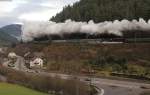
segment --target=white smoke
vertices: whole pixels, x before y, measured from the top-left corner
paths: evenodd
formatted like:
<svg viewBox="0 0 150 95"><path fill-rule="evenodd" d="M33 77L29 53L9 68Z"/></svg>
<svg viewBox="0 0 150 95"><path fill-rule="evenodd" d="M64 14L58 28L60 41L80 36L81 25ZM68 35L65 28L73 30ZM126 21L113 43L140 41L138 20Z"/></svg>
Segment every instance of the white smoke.
<svg viewBox="0 0 150 95"><path fill-rule="evenodd" d="M92 34L92 35L95 34L95 35L98 34L106 33L113 34L120 36L122 36L122 31L139 30L147 31L150 30L150 19L147 23L144 19L140 18L139 21L135 20L130 21L123 19L125 20L118 21L120 20L111 21L107 21L99 23L94 23L92 20L87 23L88 22L76 22L71 20L67 20L63 23L58 23L50 21L51 22L24 22L23 26L22 27L22 37L23 41L28 42L26 41L31 41L35 38L40 37L46 35L50 35L54 34L62 36L61 35L65 34L63 33L76 33L76 32Z"/></svg>

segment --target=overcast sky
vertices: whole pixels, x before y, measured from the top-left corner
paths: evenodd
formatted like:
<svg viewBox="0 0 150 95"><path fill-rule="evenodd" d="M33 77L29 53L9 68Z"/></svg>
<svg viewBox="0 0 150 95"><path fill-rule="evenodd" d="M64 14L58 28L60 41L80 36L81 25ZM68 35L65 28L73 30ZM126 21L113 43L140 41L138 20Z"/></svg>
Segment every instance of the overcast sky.
<svg viewBox="0 0 150 95"><path fill-rule="evenodd" d="M55 15L56 13L60 12L65 5L72 4L77 1L80 1L78 0L0 0L0 26L2 26L8 24L15 23L19 23L23 21L23 20L36 21L48 21L50 18L51 17Z"/></svg>

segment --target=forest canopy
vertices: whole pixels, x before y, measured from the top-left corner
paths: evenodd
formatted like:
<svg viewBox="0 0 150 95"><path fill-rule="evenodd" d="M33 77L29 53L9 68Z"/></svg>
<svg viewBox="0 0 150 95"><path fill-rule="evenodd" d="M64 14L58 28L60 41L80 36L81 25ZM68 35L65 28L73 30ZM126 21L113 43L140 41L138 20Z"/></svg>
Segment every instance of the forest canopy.
<svg viewBox="0 0 150 95"><path fill-rule="evenodd" d="M148 20L150 17L150 0L80 0L80 1L73 4L74 5L69 5L63 8L62 12L59 13L52 17L50 20L57 22L63 22L67 19L71 19L77 21L86 21L93 20L95 22L109 21L126 19L130 20L134 19L145 18L143 19Z"/></svg>

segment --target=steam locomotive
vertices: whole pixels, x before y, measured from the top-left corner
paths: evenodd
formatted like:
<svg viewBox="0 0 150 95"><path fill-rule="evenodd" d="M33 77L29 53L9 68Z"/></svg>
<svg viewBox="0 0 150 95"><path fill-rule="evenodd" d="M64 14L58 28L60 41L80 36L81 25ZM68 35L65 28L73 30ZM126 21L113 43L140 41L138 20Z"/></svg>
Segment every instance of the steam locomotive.
<svg viewBox="0 0 150 95"><path fill-rule="evenodd" d="M80 33L76 32L78 33L65 33L60 35L56 34L51 35L47 35L36 38L34 38L34 42L77 42L75 43L80 42L98 42L96 43L109 42L127 43L140 42L150 42L150 32L148 31L141 31L137 30L133 31L133 30L131 31L122 31L123 35L122 33L122 36L120 36L113 34L104 33L100 34L94 34Z"/></svg>

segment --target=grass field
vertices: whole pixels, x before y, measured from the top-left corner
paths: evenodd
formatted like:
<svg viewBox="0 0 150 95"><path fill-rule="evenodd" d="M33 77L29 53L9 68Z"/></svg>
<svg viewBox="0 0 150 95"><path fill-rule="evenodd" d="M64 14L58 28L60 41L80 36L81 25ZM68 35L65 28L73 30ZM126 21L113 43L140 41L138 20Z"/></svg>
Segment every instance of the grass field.
<svg viewBox="0 0 150 95"><path fill-rule="evenodd" d="M32 90L21 86L5 83L0 83L0 95L47 95L47 94L35 91L36 90Z"/></svg>

